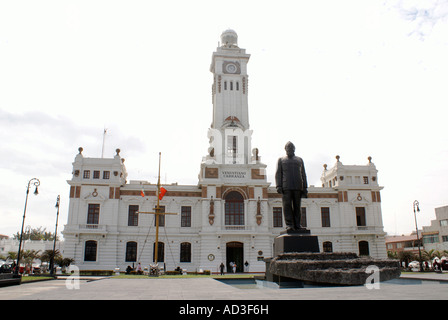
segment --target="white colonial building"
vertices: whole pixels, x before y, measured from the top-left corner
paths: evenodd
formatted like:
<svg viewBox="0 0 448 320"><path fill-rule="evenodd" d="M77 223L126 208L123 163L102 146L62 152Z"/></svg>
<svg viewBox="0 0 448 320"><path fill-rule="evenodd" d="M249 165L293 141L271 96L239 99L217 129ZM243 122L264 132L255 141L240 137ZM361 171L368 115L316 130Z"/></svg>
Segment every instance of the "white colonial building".
<svg viewBox="0 0 448 320"><path fill-rule="evenodd" d="M424 249L428 251L432 250L441 251L448 250L448 206L441 207L435 208L435 213L436 219L431 221L431 226L422 226L422 237Z"/></svg>
<svg viewBox="0 0 448 320"><path fill-rule="evenodd" d="M264 258L272 256L274 239L284 228L281 197L266 179L266 165L261 162L257 149L251 146L252 131L249 126L247 65L250 55L237 46L237 34L230 29L221 34L222 45L213 53L210 70L213 74L213 119L208 135L210 147L202 162L197 185L163 185L168 192L160 202L165 212L178 214L162 217L159 232L159 260L168 271L180 267L192 272L201 269L216 272L222 262L229 268L230 261L236 263L238 271L243 271L244 263L248 262L250 272L265 272ZM127 172L119 149L113 158L85 158L80 148L73 164L73 177L68 182L70 186L70 198L68 220L63 232L65 240L64 256L75 258L75 265L82 269L124 269L129 265L136 266L139 261L144 266L154 263L155 231L154 215L139 213L153 211L156 204L156 184L145 181L127 181ZM378 258L386 258L386 252L382 220L380 190L376 168L369 157L367 165L343 165L338 158L331 170L326 167L322 174L322 187L309 186L309 197L302 200L302 224L319 237L320 251L342 251L353 252Z"/></svg>

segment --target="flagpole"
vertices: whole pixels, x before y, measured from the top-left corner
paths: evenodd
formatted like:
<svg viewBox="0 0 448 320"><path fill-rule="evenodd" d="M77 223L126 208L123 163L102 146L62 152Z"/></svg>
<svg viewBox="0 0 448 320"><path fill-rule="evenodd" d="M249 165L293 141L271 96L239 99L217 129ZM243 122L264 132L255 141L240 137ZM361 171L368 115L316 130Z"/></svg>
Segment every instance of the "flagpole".
<svg viewBox="0 0 448 320"><path fill-rule="evenodd" d="M105 139L107 131L106 127L105 129L104 127L103 137L102 152L101 158L104 158L104 153Z"/></svg>
<svg viewBox="0 0 448 320"><path fill-rule="evenodd" d="M158 268L158 246L159 240L158 242L159 230L159 224L160 215L173 214L178 214L176 213L172 213L162 212L160 205L160 200L162 200L167 191L165 188L161 187L160 179L161 161L161 152L159 152L159 166L157 186L156 196L157 198L157 202L153 212L148 212L138 211L138 213L152 214L156 214L156 237L154 245L154 260L155 264L151 265L150 276L158 276L159 273ZM142 197L143 195L143 189L142 192Z"/></svg>
<svg viewBox="0 0 448 320"><path fill-rule="evenodd" d="M159 170L158 174L157 191L157 205L155 209L156 215L156 231L155 250L155 263L157 270L157 275L158 273L158 269L157 265L158 261L158 243L159 223L159 218L160 208L159 204L160 198L159 196L160 192L160 177L161 157L161 152L159 152Z"/></svg>

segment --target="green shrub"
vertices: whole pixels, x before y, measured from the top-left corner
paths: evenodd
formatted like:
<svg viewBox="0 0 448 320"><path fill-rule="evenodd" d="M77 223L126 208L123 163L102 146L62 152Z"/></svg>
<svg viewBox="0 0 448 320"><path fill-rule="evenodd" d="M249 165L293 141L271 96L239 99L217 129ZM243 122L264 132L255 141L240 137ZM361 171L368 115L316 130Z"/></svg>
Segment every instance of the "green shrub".
<svg viewBox="0 0 448 320"><path fill-rule="evenodd" d="M87 276L110 276L114 275L114 271L112 270L80 270L80 275Z"/></svg>

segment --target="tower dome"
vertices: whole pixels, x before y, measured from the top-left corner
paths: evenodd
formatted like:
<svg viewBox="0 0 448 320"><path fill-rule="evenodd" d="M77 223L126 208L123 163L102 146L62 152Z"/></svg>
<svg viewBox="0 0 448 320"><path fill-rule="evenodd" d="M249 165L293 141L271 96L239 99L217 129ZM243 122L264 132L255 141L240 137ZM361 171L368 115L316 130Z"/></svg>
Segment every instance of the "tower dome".
<svg viewBox="0 0 448 320"><path fill-rule="evenodd" d="M229 47L238 47L238 41L237 43L238 37L237 33L234 30L230 29L226 29L221 35L221 40L222 46Z"/></svg>

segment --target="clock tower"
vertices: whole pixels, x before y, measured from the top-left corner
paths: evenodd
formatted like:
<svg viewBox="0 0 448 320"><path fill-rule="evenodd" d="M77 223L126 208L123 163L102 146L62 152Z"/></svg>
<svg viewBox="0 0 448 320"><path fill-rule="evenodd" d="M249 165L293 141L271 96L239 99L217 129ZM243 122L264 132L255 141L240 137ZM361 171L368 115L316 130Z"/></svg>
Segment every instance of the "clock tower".
<svg viewBox="0 0 448 320"><path fill-rule="evenodd" d="M213 118L209 132L210 144L209 153L216 163L233 164L246 164L250 163L255 151L251 150L251 136L252 132L249 128L248 99L248 83L247 66L250 56L245 50L238 47L238 37L235 31L228 29L221 34L221 44L212 55L212 59L210 70L213 74L212 94L213 98Z"/></svg>
<svg viewBox="0 0 448 320"><path fill-rule="evenodd" d="M246 54L246 50L238 47L237 41L238 37L235 31L229 29L223 32L221 36L221 45L213 54L210 70L213 74L213 86L212 90L213 96L213 121L211 127L218 130L232 122L240 127L243 131L249 129L248 112L248 86L247 64L251 55Z"/></svg>
<svg viewBox="0 0 448 320"><path fill-rule="evenodd" d="M203 214L201 223L201 253L218 251L227 263L233 262L242 270L245 261L252 256L260 256L272 247L269 231L268 198L268 188L270 184L266 178L266 165L262 163L257 148L252 148L251 143L252 132L249 125L248 100L248 81L247 66L250 56L246 51L238 46L238 37L235 31L228 29L221 34L221 42L212 56L210 70L213 75L212 92L213 113L211 126L208 131L209 145L208 154L202 159L198 185L201 190L200 204ZM256 250L255 240L265 245L262 250ZM213 261L214 257L204 255L209 261Z"/></svg>

